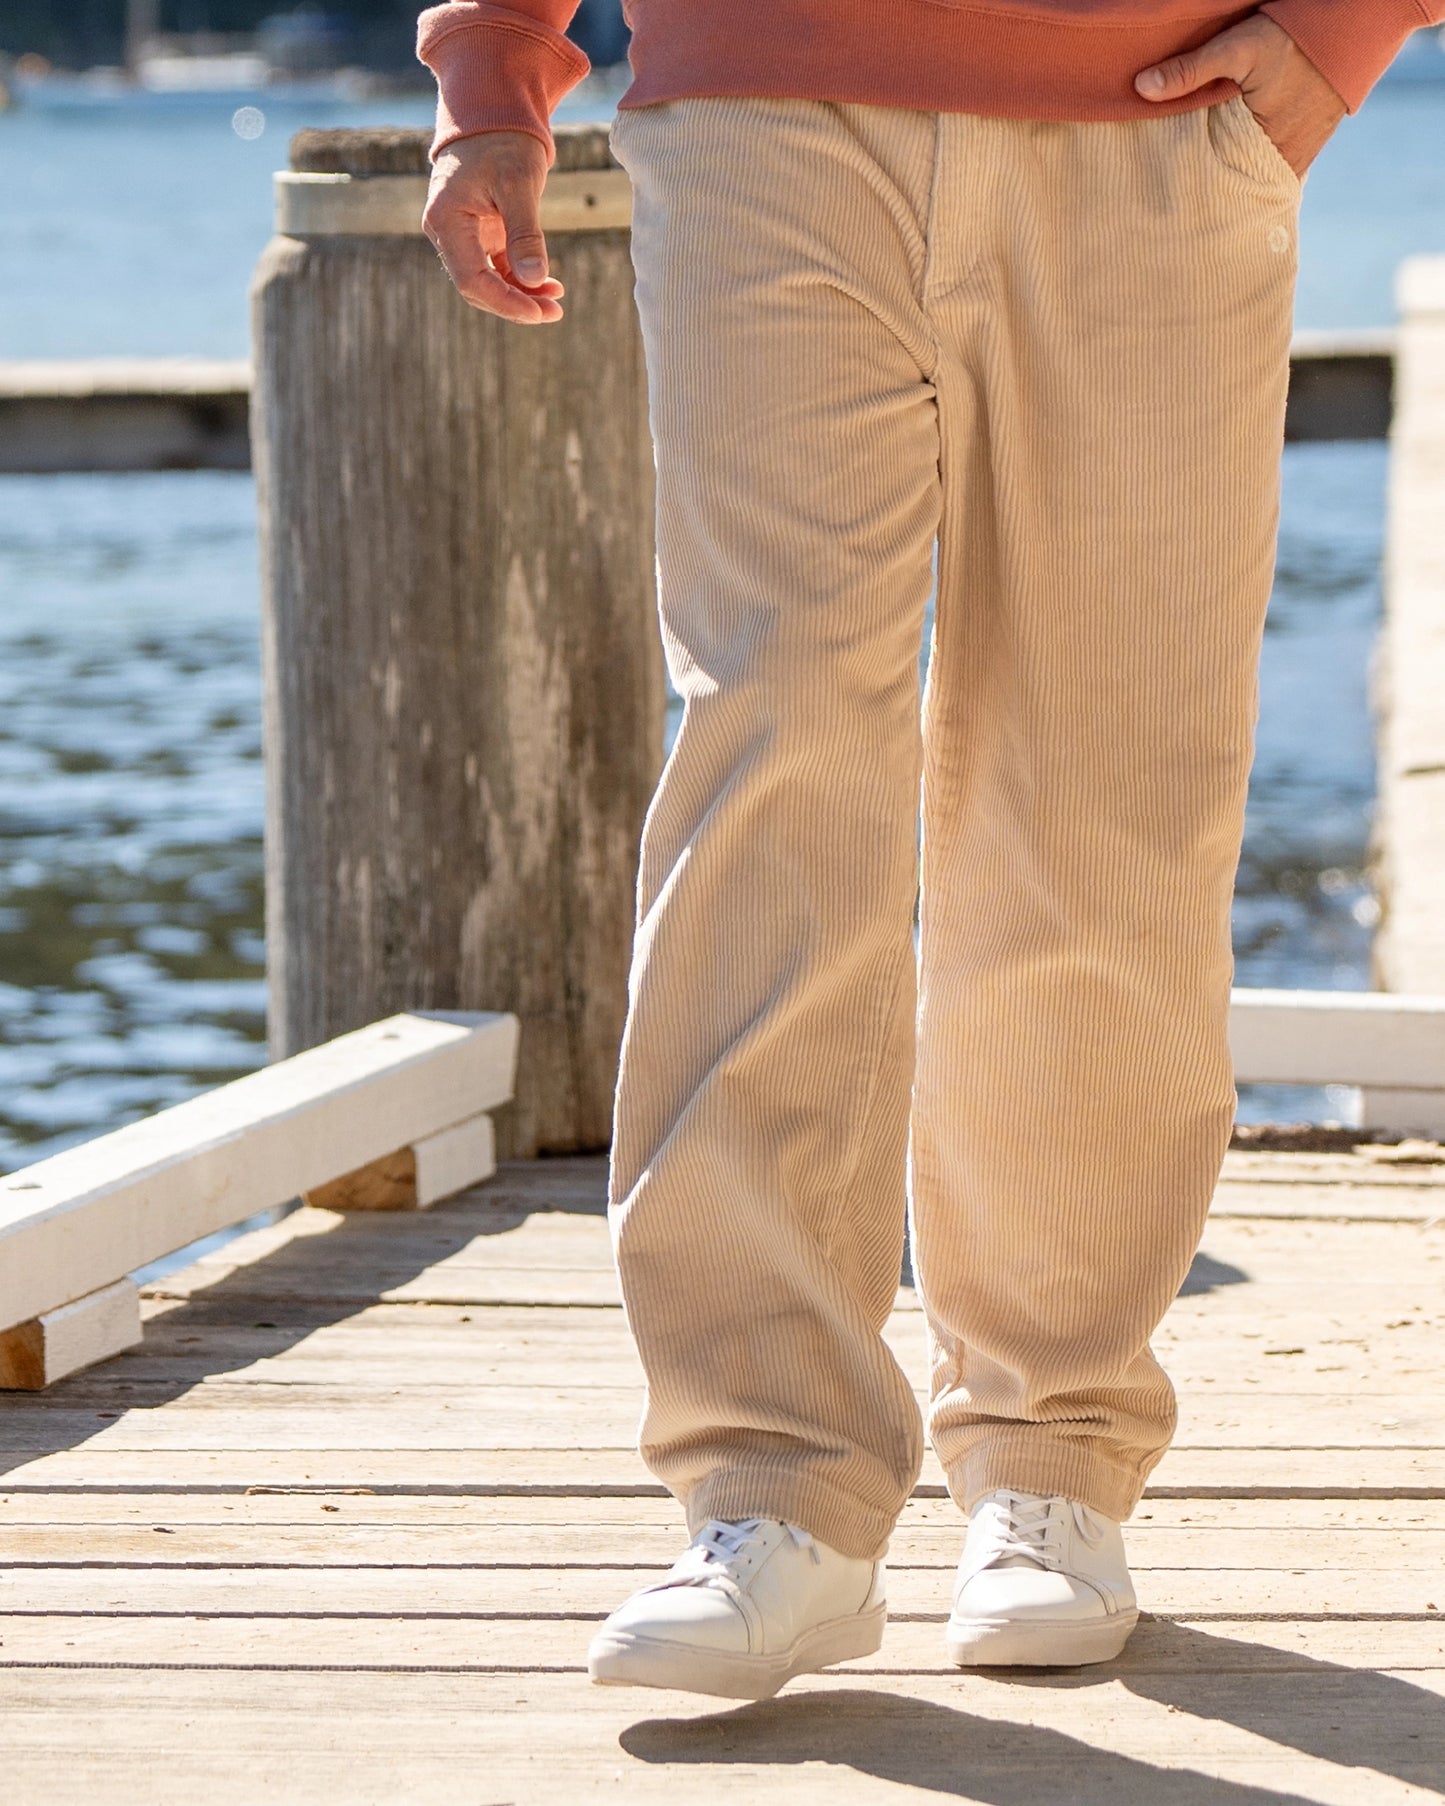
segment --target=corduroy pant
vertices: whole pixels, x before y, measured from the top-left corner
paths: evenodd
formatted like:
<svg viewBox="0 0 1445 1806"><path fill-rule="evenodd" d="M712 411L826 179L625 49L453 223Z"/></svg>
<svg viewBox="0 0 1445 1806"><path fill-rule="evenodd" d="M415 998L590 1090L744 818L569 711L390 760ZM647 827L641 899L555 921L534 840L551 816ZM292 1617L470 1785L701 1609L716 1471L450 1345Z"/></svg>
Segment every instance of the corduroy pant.
<svg viewBox="0 0 1445 1806"><path fill-rule="evenodd" d="M920 1411L881 1334L895 1298L907 1212L934 1353L929 1432L960 1506L999 1486L1063 1494L1127 1518L1175 1429L1174 1392L1148 1345L1196 1250L1236 1103L1227 1046L1231 903L1257 708L1257 661L1274 555L1300 184L1240 100L1185 114L1114 123L1056 123L780 98L699 97L620 112L612 142L634 185L633 253L657 459L660 605L668 661L685 713L645 827L630 1008L617 1097L610 1201L625 1304L648 1380L641 1450L697 1527L710 1516L787 1518L855 1557L879 1554L921 1466ZM936 603L926 694L918 670L936 545Z"/></svg>

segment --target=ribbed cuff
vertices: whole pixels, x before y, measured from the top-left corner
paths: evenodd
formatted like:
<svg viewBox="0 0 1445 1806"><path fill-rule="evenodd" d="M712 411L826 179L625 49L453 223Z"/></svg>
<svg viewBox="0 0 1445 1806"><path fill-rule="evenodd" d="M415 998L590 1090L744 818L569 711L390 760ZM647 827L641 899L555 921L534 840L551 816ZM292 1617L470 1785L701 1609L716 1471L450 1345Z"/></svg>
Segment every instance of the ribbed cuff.
<svg viewBox="0 0 1445 1806"><path fill-rule="evenodd" d="M556 158L549 120L558 103L592 68L584 52L561 33L542 21L520 15L504 7L471 0L453 0L420 13L416 55L438 78L438 103L431 158L460 138L496 130L520 130L539 138L546 149L549 169Z"/></svg>
<svg viewBox="0 0 1445 1806"><path fill-rule="evenodd" d="M1415 0L1265 0L1259 10L1273 18L1332 85L1351 114L1356 112L1412 31L1431 23L1424 10Z"/></svg>
<svg viewBox="0 0 1445 1806"><path fill-rule="evenodd" d="M973 1446L961 1463L948 1469L947 1477L951 1495L967 1515L982 1496L1001 1488L1046 1495L1061 1494L1122 1523L1132 1514L1142 1496L1146 1480L1158 1457L1136 1465L1119 1463L1076 1441L1051 1436L1047 1424L992 1432Z"/></svg>
<svg viewBox="0 0 1445 1806"><path fill-rule="evenodd" d="M870 1505L805 1472L790 1472L768 1464L715 1471L682 1498L690 1536L696 1535L709 1519L736 1521L752 1517L777 1519L798 1525L824 1544L853 1559L881 1560L907 1494L888 1507Z"/></svg>

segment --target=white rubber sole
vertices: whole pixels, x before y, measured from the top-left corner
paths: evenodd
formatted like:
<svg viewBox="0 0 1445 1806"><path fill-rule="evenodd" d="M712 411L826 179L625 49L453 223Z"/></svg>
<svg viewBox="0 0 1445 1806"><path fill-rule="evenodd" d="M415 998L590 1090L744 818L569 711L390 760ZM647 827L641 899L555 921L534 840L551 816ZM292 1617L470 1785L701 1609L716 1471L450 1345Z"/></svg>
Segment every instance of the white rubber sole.
<svg viewBox="0 0 1445 1806"><path fill-rule="evenodd" d="M732 1655L624 1633L599 1633L590 1646L588 1672L594 1684L662 1688L742 1700L764 1700L773 1697L790 1678L875 1653L881 1647L886 1621L886 1605L880 1604L866 1611L819 1625L802 1634L789 1649L770 1655Z"/></svg>
<svg viewBox="0 0 1445 1806"><path fill-rule="evenodd" d="M1075 1666L1105 1662L1118 1658L1139 1617L1137 1607L1101 1620L1070 1621L1026 1620L949 1620L945 1641L950 1661L957 1667L1029 1666Z"/></svg>

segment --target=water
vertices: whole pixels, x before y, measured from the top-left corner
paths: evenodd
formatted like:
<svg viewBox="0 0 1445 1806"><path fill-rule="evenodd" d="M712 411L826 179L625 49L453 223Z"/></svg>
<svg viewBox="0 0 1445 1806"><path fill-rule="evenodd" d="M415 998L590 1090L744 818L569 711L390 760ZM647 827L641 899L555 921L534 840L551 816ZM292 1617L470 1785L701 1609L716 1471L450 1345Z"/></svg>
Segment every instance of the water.
<svg viewBox="0 0 1445 1806"><path fill-rule="evenodd" d="M0 479L0 980L0 1166L7 1169L106 1125L150 1111L254 1066L262 1055L261 811L253 487L247 477L209 474Z"/></svg>
<svg viewBox="0 0 1445 1806"><path fill-rule="evenodd" d="M253 492L249 477L203 474L0 479L0 1098L0 1168L11 1167L254 1066L263 1056L257 599ZM426 123L424 100L293 105L270 95L100 100L0 116L1 357L155 354L246 355L246 280L269 229L269 173L284 162L286 137L301 124ZM1383 446L1310 446L1287 452L1280 571L1264 654L1260 738L1235 915L1240 983L1367 987L1373 903L1362 876L1374 783L1366 672L1375 629L1386 456ZM1303 228L1299 324L1318 327L1387 324L1396 262L1413 251L1445 252L1445 90L1383 88L1330 146L1308 182ZM1251 1092L1245 1115L1340 1114L1341 1099ZM243 103L266 112L262 135L243 139L230 122Z"/></svg>

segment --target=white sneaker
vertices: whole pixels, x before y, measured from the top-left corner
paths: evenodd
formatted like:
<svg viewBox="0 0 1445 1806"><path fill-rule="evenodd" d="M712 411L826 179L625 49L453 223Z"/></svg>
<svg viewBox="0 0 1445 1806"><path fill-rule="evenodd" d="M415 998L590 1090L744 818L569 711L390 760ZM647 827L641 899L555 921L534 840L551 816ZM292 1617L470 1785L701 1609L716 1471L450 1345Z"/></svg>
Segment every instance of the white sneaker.
<svg viewBox="0 0 1445 1806"><path fill-rule="evenodd" d="M591 1643L588 1673L596 1683L661 1687L753 1701L770 1698L793 1676L873 1653L881 1646L886 1614L882 1563L845 1557L794 1525L775 1520L751 1519L736 1523L709 1521L663 1580L635 1594L608 1618Z"/></svg>
<svg viewBox="0 0 1445 1806"><path fill-rule="evenodd" d="M958 1666L1029 1665L1075 1665L1108 1661L1119 1655L1139 1616L1119 1523L1061 1495L1046 1496L1001 1489L980 1500L972 1511L946 1636L949 1658Z"/></svg>

